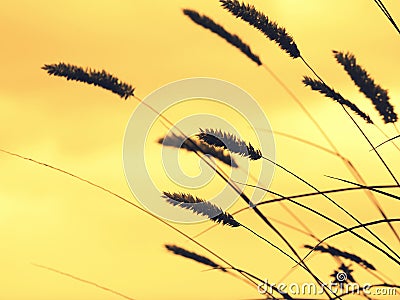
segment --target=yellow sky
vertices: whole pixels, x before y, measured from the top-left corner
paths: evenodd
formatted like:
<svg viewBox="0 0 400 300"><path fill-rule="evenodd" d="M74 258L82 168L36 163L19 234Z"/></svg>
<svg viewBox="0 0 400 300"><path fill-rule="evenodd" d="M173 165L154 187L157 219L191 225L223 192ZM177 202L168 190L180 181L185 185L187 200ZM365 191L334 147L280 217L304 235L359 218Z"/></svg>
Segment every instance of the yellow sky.
<svg viewBox="0 0 400 300"><path fill-rule="evenodd" d="M0 148L39 160L93 181L135 201L125 180L122 162L122 149L124 132L130 116L138 104L134 99L124 101L107 91L58 78L49 77L41 68L44 64L62 62L106 70L136 87L136 95L142 98L169 82L190 77L214 77L232 82L251 94L262 107L274 130L291 134L328 147L323 138L297 105L262 67L258 67L240 52L213 34L195 25L181 13L181 8L191 8L209 16L243 38L261 58L293 91L321 125L344 156L349 158L369 184L394 184L358 131L337 104L303 87L301 76L311 74L299 60L293 60L258 32L219 7L218 1L173 0L169 1L32 1L22 0L3 3L0 13L1 42L0 70ZM208 268L168 253L162 245L173 243L213 258L159 222L99 190L60 173L1 153L0 226L0 299L26 300L77 299L100 300L122 298L84 283L35 267L32 263L46 265L108 287L137 299L245 299L259 296L255 290L231 276L216 271L201 272ZM366 111L389 136L397 134L393 127L382 123L369 101L364 98L332 56L331 50L351 51L381 85L388 89L394 106L399 109L400 88L398 82L400 38L372 0L334 1L257 0L250 2L292 33L302 53L331 85ZM219 227L198 239L234 264L271 281L279 281L294 264L270 247L241 229ZM339 158L281 136L275 136L277 161L323 189L346 186L323 176L330 175L353 179ZM371 260L383 273L394 279L399 279L399 268L375 250L347 235L334 239L336 246ZM364 221L382 218L362 192L335 194L335 199ZM285 195L309 192L309 188L280 171L276 171L271 188ZM295 207L288 205L321 238L339 229ZM349 226L355 223L322 198L306 198L304 202ZM283 248L283 243L250 212L245 212L237 218ZM326 255L312 257L308 263L325 280L338 265ZM386 145L380 151L396 175L400 176L399 153L392 145ZM302 244L315 242L310 238L281 225L277 225L303 255ZM299 226L278 203L263 207L266 215ZM377 197L390 218L398 216L399 206L393 199ZM372 228L399 252L400 247L385 224ZM356 118L375 145L386 138L373 126L368 126ZM175 226L192 235L208 227L209 223ZM298 282L311 281L310 277L299 269L284 280ZM362 282L377 280L356 265L354 275ZM385 1L394 18L400 22L400 3ZM182 153L181 160L199 167L199 160L192 154ZM177 115L190 114L197 109L193 107L177 108ZM203 197L210 192L203 188L195 193ZM244 206L240 200L231 211ZM155 152L161 147L154 143Z"/></svg>

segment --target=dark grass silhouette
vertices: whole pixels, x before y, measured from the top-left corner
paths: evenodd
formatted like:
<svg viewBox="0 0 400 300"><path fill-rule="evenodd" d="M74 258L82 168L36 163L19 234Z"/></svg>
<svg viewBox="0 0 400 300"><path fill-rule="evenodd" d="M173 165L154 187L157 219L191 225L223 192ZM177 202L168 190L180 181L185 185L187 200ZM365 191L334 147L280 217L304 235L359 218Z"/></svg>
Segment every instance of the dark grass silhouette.
<svg viewBox="0 0 400 300"><path fill-rule="evenodd" d="M265 65L263 64L265 69L289 95L300 107L304 111L307 116L313 123L331 147L332 151L318 145L314 145L306 141L299 140L303 142L307 143L320 149L326 151L339 157L357 181L365 186L366 186L366 182L351 162L351 161L340 154L336 147L328 136L320 126L312 115L304 106L292 91L286 86L282 80ZM387 219L386 215L378 201L373 193L367 189L363 189L367 196L372 202L377 209L384 218ZM350 107L356 110L357 113L361 114L367 121L372 122L370 118L364 113L359 110L354 104L347 100L343 99L342 103L346 104ZM302 57L301 58L308 68L323 82L322 80ZM400 241L400 237L389 222L388 225L399 241ZM256 11L254 7L252 7L253 12L255 11L256 16L262 15ZM387 136L378 126L377 128L386 136ZM286 208L286 209L295 219L295 216ZM329 90L330 88L325 85L324 88ZM360 130L366 138L368 141L368 139L359 127ZM384 162L377 153L378 156L385 165ZM304 222L301 226L305 227ZM339 99L344 97L339 96ZM297 219L298 223L300 221ZM224 38L223 36L220 37Z"/></svg>
<svg viewBox="0 0 400 300"><path fill-rule="evenodd" d="M93 70L89 68L84 69L80 67L74 65L62 63L56 64L47 64L42 67L49 75L59 76L67 78L67 80L71 80L83 82L88 84L92 84L103 88L117 94L122 98L126 99L134 95L134 88L130 85L126 83L122 82L117 78L110 74L104 70L100 71Z"/></svg>
<svg viewBox="0 0 400 300"><path fill-rule="evenodd" d="M332 238L345 233L350 232L355 229L361 228L362 227L366 227L383 223L387 223L389 222L391 223L400 222L400 218L394 218L392 219L385 219L377 220L369 222L339 231L326 237L320 241L317 245L315 245L303 259L303 260L309 256L313 251L323 243ZM396 263L400 266L400 262Z"/></svg>
<svg viewBox="0 0 400 300"><path fill-rule="evenodd" d="M212 203L185 193L174 193L164 192L163 196L169 204L190 210L194 213L198 215L205 216L212 221L216 223L233 227L239 227L241 224L234 219L232 215L223 211L219 207Z"/></svg>
<svg viewBox="0 0 400 300"><path fill-rule="evenodd" d="M247 5L236 0L219 0L223 7L237 17L242 19L246 22L260 31L269 39L275 42L286 52L293 58L300 58L306 66L328 90L331 90L324 80L319 76L315 70L300 53L296 44L291 36L289 35L284 27L279 27L275 22L271 22L264 14L251 5ZM371 142L360 126L357 123L347 110L344 104L340 103L345 112L372 148L374 147ZM399 183L391 170L379 153L375 149L375 152L379 159L395 182L399 185ZM400 243L400 238L395 231L397 237Z"/></svg>
<svg viewBox="0 0 400 300"><path fill-rule="evenodd" d="M309 249L323 253L328 253L333 256L335 257L339 257L347 259L360 265L361 266L375 271L376 269L373 265L364 259L355 254L340 250L332 246L328 245L325 247L324 245L320 245L316 247L314 247L310 245L304 245L304 248Z"/></svg>
<svg viewBox="0 0 400 300"><path fill-rule="evenodd" d="M208 160L203 157L197 152L195 152L206 164L216 172L218 176L224 180L240 197L248 205L252 206L252 203L249 197L238 188L234 182L226 175L224 171L217 166L214 167ZM253 210L260 219L280 237L300 261L301 258L299 254L298 254L296 250L280 231L271 223L257 207L254 207ZM132 97L138 101L143 104L157 115L162 118L165 122L175 129L187 139L196 148L196 144L169 120L159 112L151 106L142 101L141 99L133 95ZM70 77L68 74L68 70L72 70L76 69L72 66L66 69L66 72L55 72L53 75L64 77L74 80L79 81L93 85L92 78L88 78L84 76L78 77L74 76L74 71ZM323 282L304 264L303 263L304 267L314 279L318 285ZM324 285L324 292L330 299L331 297L328 292L326 287ZM102 87L104 86L98 84L94 84ZM264 240L268 243L270 241ZM253 233L258 236L254 231ZM126 96L130 98L130 95ZM251 230L246 227L246 229ZM260 235L259 237L263 239ZM286 254L285 252L282 253Z"/></svg>
<svg viewBox="0 0 400 300"><path fill-rule="evenodd" d="M381 146L400 137L400 135L396 135L398 136L395 136L381 143L374 147L374 149L376 149ZM372 148L371 152L373 150Z"/></svg>
<svg viewBox="0 0 400 300"><path fill-rule="evenodd" d="M224 212L220 211L216 208L206 204L206 209L194 210L192 205L187 206L186 204L192 204L202 202L201 199L182 194L168 194L169 198L174 198L173 200L180 198L180 200L184 199L186 201L180 201L186 205L180 204L181 207L186 208L188 207L196 213L204 214L212 220L235 227L241 226L249 230L257 236L271 244L268 240L261 236L255 233L255 232L234 220L232 216ZM249 143L248 145L239 139L235 139L233 135L227 135L229 140L233 143L231 144L236 147L234 151L239 154L249 157L251 160L256 158L258 159L262 157L261 151L257 150ZM303 264L304 260L297 263L313 276L318 282L322 282ZM211 216L208 212L218 212L216 218ZM289 255L278 248L279 250L294 261L297 262L296 260ZM210 136L206 134L204 137L210 141ZM328 297L332 298L326 291ZM218 141L214 140L214 143L218 143ZM229 146L225 148L229 150ZM220 145L212 145L215 146L222 146ZM362 223L360 226L364 227ZM73 80L82 81L77 79ZM59 75L65 77L65 75ZM243 154L248 153L245 155ZM273 247L277 248L276 246Z"/></svg>
<svg viewBox="0 0 400 300"><path fill-rule="evenodd" d="M198 152L200 148L200 152L206 155L209 155L217 159L225 164L234 168L238 168L237 164L233 157L226 151L217 148L210 145L199 140L192 139L193 142L196 143L196 147L190 142L182 136L178 135L172 133L162 138L158 139L158 143L164 146L168 146L181 149L185 149L190 152Z"/></svg>
<svg viewBox="0 0 400 300"><path fill-rule="evenodd" d="M242 156L247 157L251 160L257 160L262 157L260 149L255 149L250 143L246 144L247 143L234 135L220 130L210 129L200 129L201 132L197 135L199 139L211 146L218 147L228 150L232 153L238 154Z"/></svg>
<svg viewBox="0 0 400 300"><path fill-rule="evenodd" d="M363 119L368 123L373 124L373 123L369 116L358 108L355 104L350 101L343 98L339 93L335 92L335 91L320 80L315 80L307 76L304 76L303 81L304 85L309 87L313 90L317 91L327 97L347 107Z"/></svg>
<svg viewBox="0 0 400 300"><path fill-rule="evenodd" d="M237 1L220 1L223 3L223 7L228 8L235 15L241 18L261 31L270 39L276 41L274 38L280 34L280 29L286 34L286 30L284 28L278 28L277 24L269 21L268 17L256 10L254 6L241 4ZM338 93L326 85L322 79L299 53L299 56L305 64L317 77L322 84L319 88L325 91L327 95L331 95L334 100L339 102L342 106L347 106L369 123L373 123L370 117L360 110L355 104L344 98ZM264 64L263 65L265 69L283 88L300 107L321 133L325 139L336 153L339 154L338 150L331 140L317 122L291 90L287 87L279 77L275 74ZM365 181L361 175L354 167L350 161L345 159L340 155L338 155L357 181L362 184L366 185ZM386 218L386 214L374 195L367 190L364 191L373 204L384 218ZM376 150L375 152L397 184L397 180L381 156L380 156ZM349 116L372 147L372 144L362 130L353 119L349 114ZM394 228L393 228L389 222L388 225L400 243L400 237ZM383 134L385 134L381 129L377 127ZM287 37L290 39L294 42L290 36ZM285 46L281 45L284 50ZM345 113L348 113L345 108ZM395 127L398 132L396 125ZM248 17L243 17L245 15Z"/></svg>
<svg viewBox="0 0 400 300"><path fill-rule="evenodd" d="M33 163L42 167L45 167L55 171L71 177L75 179L98 189L137 209L142 212L155 219L192 242L216 258L228 266L233 270L239 270L230 263L215 252L210 249L183 232L173 225L159 217L153 214L149 211L134 203L128 199L114 192L109 189L95 183L89 180L62 169L43 162L41 162L32 158L21 155L4 149L0 149L0 152L14 157L26 161ZM238 271L242 276L256 287L257 285L251 277L251 273L244 273Z"/></svg>
<svg viewBox="0 0 400 300"><path fill-rule="evenodd" d="M216 23L210 18L204 15L201 15L197 12L193 10L187 9L183 9L183 13L187 16L194 22L199 25L211 31L226 40L230 44L237 48L251 60L258 65L262 64L259 56L253 53L248 45L241 40L237 35L232 34L227 31L220 25Z"/></svg>
<svg viewBox="0 0 400 300"><path fill-rule="evenodd" d="M181 247L175 245L169 244L164 244L165 248L176 255L184 257L210 267L221 270L223 272L227 272L224 267L216 263L210 259L204 256L191 251L189 251Z"/></svg>
<svg viewBox="0 0 400 300"><path fill-rule="evenodd" d="M252 26L259 30L267 37L271 40L278 44L280 48L289 54L292 58L296 58L300 57L300 52L296 44L293 39L284 27L280 27L277 23L270 20L267 16L260 12L256 10L254 6L244 3L240 3L236 0L220 0L222 7L231 12L235 16L242 19Z"/></svg>
<svg viewBox="0 0 400 300"><path fill-rule="evenodd" d="M246 156L253 160L252 153L258 157L262 158L280 168L315 190L354 220L359 224L362 224L356 217L335 201L333 199L322 193L313 185L307 181L281 165L277 163L262 155L260 150L255 150L249 142L248 146L244 141L229 133L222 132L221 130L209 129L205 129L207 130L202 130L202 132L198 134L199 138L213 146L217 147L221 147L230 151L241 155ZM392 248L379 237L368 228L364 228L368 232L380 242L400 260L400 257Z"/></svg>
<svg viewBox="0 0 400 300"><path fill-rule="evenodd" d="M364 68L357 64L356 58L353 54L336 51L333 51L335 57L337 62L341 64L354 83L365 96L370 99L375 108L379 113L382 117L385 123L395 123L398 119L397 115L394 111L394 107L390 104L389 100L388 91L384 89L379 85L375 83L375 82Z"/></svg>
<svg viewBox="0 0 400 300"><path fill-rule="evenodd" d="M338 102L372 147L372 144L361 128L346 109L351 109L368 123L373 121L352 103L330 88L301 55L299 50L294 40L284 27L279 26L252 6L233 0L221 0L220 2L224 8L260 31L269 39L273 41L292 58L300 58L319 80L314 80L306 76L309 86ZM166 201L174 205L208 217L211 221L232 227L243 227L276 248L308 272L317 283L321 282L314 272L304 263L307 256L301 259L297 251L291 243L271 222L257 207L262 204L253 205L250 198L237 188L237 183L232 180L219 168L207 163L233 190L237 192L247 205L246 209L252 208L259 218L280 237L294 254L295 258L269 242L267 238L256 233L235 219L232 214L223 211L218 207L211 203L188 194L178 193L164 193ZM307 234L318 241L317 247L308 246L313 252L328 253L338 259L347 259L373 271L375 267L365 259L337 249L332 246L324 247L320 244L331 238L348 232L361 239L382 252L394 262L400 264L398 260L369 240L352 231L359 228L363 228L384 244L395 256L399 257L394 251L368 228L373 225L383 223L388 225L400 221L400 219L388 219L381 210L384 219L363 223L359 221L342 207L337 205L359 224L348 229L338 222L290 198L268 190L272 194L279 197L263 204L286 200L299 206L344 229L320 240L306 224L291 214L292 218L303 227L302 233ZM61 63L42 67L50 74L98 86L111 91L125 99L132 97L141 102L134 94L134 88L130 85L122 82L105 71L100 72L71 65ZM212 148L211 155L220 156L225 152L217 152L218 147L254 160L263 159L270 162L275 163L262 155L261 151L233 135L216 130L201 131L202 137ZM260 60L240 38L230 33L211 19L192 10L184 10L185 14L193 21L203 27L210 30L223 38L241 51L250 59L258 65L262 64ZM261 281L258 277L245 271L234 267L203 245L166 222L141 209L189 239L216 257L224 263L225 267L210 265L213 269L234 270L254 285ZM207 158L203 158L204 151L198 141L188 137L168 120L153 108L144 103L150 109L165 120L172 127L180 131L177 137L188 144L179 147L193 152L207 162ZM365 74L363 83L353 79L364 91L370 81L367 73L349 57L339 57L352 78ZM383 89L379 90L375 84L375 99L373 103L384 119L385 123L393 123L398 119L393 110L383 108L388 102L382 105L383 101L378 105L378 95L382 100ZM62 170L7 151L2 151L9 154L56 170L90 184L107 192L136 207L132 202L108 190L89 181ZM400 199L396 195L382 191L375 186L367 186L360 177L355 176L358 181L357 188L339 189L330 192L334 193L343 190L359 189L370 193L380 193L393 199ZM330 191L321 191L299 176L282 166L276 165L313 188L316 192L303 195L296 195L292 197L306 197L312 195L321 195L335 204L334 200L325 195ZM178 255L185 253L193 260L196 254L176 246L170 245L170 251ZM342 156L331 142L332 149L331 153L339 157L351 170L351 163ZM399 187L395 176L374 147L376 154ZM342 263L335 272L342 271L348 272L351 276L352 271L349 266ZM336 295L325 288L325 295L331 299L340 299L341 295ZM284 295L275 290L285 299L293 299L288 295ZM221 142L223 138L227 139L227 144ZM356 65L360 69L350 69ZM356 282L352 276L350 282ZM353 175L357 173L355 167ZM325 136L328 142L330 137ZM349 181L342 180L346 182L355 184ZM390 16L387 11L386 17Z"/></svg>
<svg viewBox="0 0 400 300"><path fill-rule="evenodd" d="M382 12L383 12L385 16L389 21L393 27L394 27L398 34L399 33L400 35L400 29L391 15L389 11L381 0L374 0L374 1Z"/></svg>
<svg viewBox="0 0 400 300"><path fill-rule="evenodd" d="M286 252L279 247L272 243L267 239L262 236L243 224L235 220L229 213L223 212L221 208L212 203L189 194L181 193L172 193L164 192L163 196L171 205L180 207L191 211L195 214L208 217L208 219L218 224L227 225L231 227L242 227L244 228L276 249L294 262L299 266L303 268L306 272L310 273L311 271L304 265L299 262L294 258ZM317 276L313 275L318 282L322 284L322 282ZM328 288L334 295L335 293Z"/></svg>

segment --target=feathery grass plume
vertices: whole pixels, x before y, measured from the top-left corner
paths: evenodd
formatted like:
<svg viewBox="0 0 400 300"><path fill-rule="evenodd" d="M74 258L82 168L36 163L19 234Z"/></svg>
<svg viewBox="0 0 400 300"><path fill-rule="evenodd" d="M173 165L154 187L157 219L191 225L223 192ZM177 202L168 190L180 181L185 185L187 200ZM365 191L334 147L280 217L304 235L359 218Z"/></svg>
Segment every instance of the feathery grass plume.
<svg viewBox="0 0 400 300"><path fill-rule="evenodd" d="M304 248L310 249L314 249L314 251L318 251L322 253L328 253L335 257L341 257L347 259L356 263L363 267L368 268L366 269L376 270L376 269L372 264L356 255L345 251L340 250L334 247L327 245L327 248L322 245L320 245L315 248L313 246L309 245L304 245Z"/></svg>
<svg viewBox="0 0 400 300"><path fill-rule="evenodd" d="M120 81L119 79L108 73L104 70L100 71L93 70L89 68L84 69L80 67L74 65L62 63L54 64L45 65L41 68L47 71L48 74L56 76L65 77L69 80L77 81L95 85L95 86L99 86L112 92L119 95L120 97L125 99L125 100L131 96L134 96L134 88L130 85L126 83Z"/></svg>
<svg viewBox="0 0 400 300"><path fill-rule="evenodd" d="M222 225L227 225L233 227L238 227L242 225L234 219L233 216L228 213L222 211L222 209L212 203L191 195L183 193L174 193L164 192L163 196L168 202L174 206L178 206L192 211L196 214L206 216L211 220L217 223L222 223Z"/></svg>
<svg viewBox="0 0 400 300"><path fill-rule="evenodd" d="M383 89L380 85L376 84L367 71L357 64L355 56L351 53L345 53L337 51L333 51L335 57L338 63L340 63L351 78L352 80L362 93L371 100L376 109L383 118L385 123L395 123L398 119L397 115L394 111L393 106L389 102L388 91Z"/></svg>
<svg viewBox="0 0 400 300"><path fill-rule="evenodd" d="M185 149L189 151L195 152L200 151L205 155L209 155L234 168L238 168L236 161L227 152L222 149L217 148L206 143L200 140L191 139L195 146L190 142L183 136L172 133L171 134L159 139L157 142L166 146L170 146L172 147Z"/></svg>
<svg viewBox="0 0 400 300"><path fill-rule="evenodd" d="M357 106L350 101L343 98L343 96L336 92L321 81L319 80L315 80L307 76L304 76L303 81L303 83L307 86L311 87L312 90L320 91L319 92L327 97L332 99L345 106L349 108L358 115L362 118L368 123L373 124L373 123L369 116L358 108Z"/></svg>
<svg viewBox="0 0 400 300"><path fill-rule="evenodd" d="M211 19L205 15L201 15L197 12L193 10L187 9L183 9L183 13L187 16L194 22L199 25L211 31L227 41L229 43L239 49L243 53L250 59L258 65L263 65L259 57L251 51L250 47L245 43L236 35L232 34L227 31L220 25L216 23Z"/></svg>
<svg viewBox="0 0 400 300"><path fill-rule="evenodd" d="M300 57L300 52L296 44L291 36L287 33L285 28L279 27L277 23L270 20L267 16L260 12L252 5L247 4L243 3L240 4L238 0L220 0L222 7L231 12L235 16L245 21L263 33L268 38L276 43L293 58L297 58Z"/></svg>
<svg viewBox="0 0 400 300"><path fill-rule="evenodd" d="M239 154L245 157L249 157L252 160L257 160L261 158L262 154L260 150L254 148L249 142L248 144L234 135L220 130L210 129L204 129L204 130L200 128L201 133L197 135L200 139L208 144L213 146L218 147L229 150L230 152Z"/></svg>
<svg viewBox="0 0 400 300"><path fill-rule="evenodd" d="M216 263L210 259L204 256L198 254L194 252L189 251L181 247L175 245L169 244L164 244L165 248L175 254L184 257L198 262L205 265L209 266L213 268L219 269L224 272L228 272L222 266Z"/></svg>

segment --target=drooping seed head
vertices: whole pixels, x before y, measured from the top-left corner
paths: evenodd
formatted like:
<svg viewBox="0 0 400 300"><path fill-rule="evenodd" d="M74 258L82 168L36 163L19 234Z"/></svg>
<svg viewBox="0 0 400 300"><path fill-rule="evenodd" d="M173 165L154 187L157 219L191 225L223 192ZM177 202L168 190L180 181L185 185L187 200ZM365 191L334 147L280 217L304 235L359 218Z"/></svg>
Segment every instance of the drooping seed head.
<svg viewBox="0 0 400 300"><path fill-rule="evenodd" d="M187 16L194 22L199 25L211 31L227 41L229 43L240 50L243 53L250 59L258 65L261 65L262 63L258 55L255 54L251 51L250 46L243 42L237 35L229 33L225 28L220 25L216 23L210 18L204 15L200 15L200 14L193 10L187 9L183 9L183 13Z"/></svg>
<svg viewBox="0 0 400 300"><path fill-rule="evenodd" d="M389 101L388 91L384 89L379 85L375 83L375 82L364 68L357 64L356 57L351 53L346 53L337 51L333 51L335 57L337 62L341 64L354 83L365 96L370 99L378 112L382 117L385 123L395 123L398 119L398 117Z"/></svg>
<svg viewBox="0 0 400 300"><path fill-rule="evenodd" d="M252 5L241 3L236 0L220 0L222 7L231 12L235 16L243 20L263 33L267 37L279 45L281 49L288 53L292 58L296 58L300 57L300 52L296 44L290 34L287 33L285 28L279 27L277 23L270 20L267 16L260 12Z"/></svg>
<svg viewBox="0 0 400 300"><path fill-rule="evenodd" d="M348 100L343 98L343 96L338 93L321 81L319 80L315 80L307 76L304 76L303 81L303 83L307 86L308 86L313 90L315 90L329 98L330 98L339 103L347 107L362 118L368 123L372 124L373 123L369 116L358 108L355 104Z"/></svg>
<svg viewBox="0 0 400 300"><path fill-rule="evenodd" d="M84 69L80 67L74 65L62 63L56 64L47 64L42 67L43 70L46 70L49 75L64 77L68 80L72 80L86 83L101 87L114 93L125 99L125 100L131 96L134 96L134 88L130 85L126 83L120 81L119 79L108 73L104 70L100 71L93 70L89 68Z"/></svg>
<svg viewBox="0 0 400 300"><path fill-rule="evenodd" d="M209 155L234 168L239 168L234 158L230 156L228 152L223 149L212 146L206 143L201 140L191 138L191 142L187 139L185 137L174 134L170 134L158 140L158 143L168 146L172 147L185 149L189 151L200 152L206 155Z"/></svg>
<svg viewBox="0 0 400 300"><path fill-rule="evenodd" d="M257 160L261 158L262 154L260 150L253 147L250 143L246 144L247 143L234 135L221 130L209 129L201 129L200 127L200 132L197 136L202 140L210 145L217 147L220 147L229 151L233 153L239 154L252 160Z"/></svg>
<svg viewBox="0 0 400 300"><path fill-rule="evenodd" d="M241 224L234 219L232 215L223 211L219 207L212 203L191 195L183 193L174 193L164 192L163 195L167 202L174 206L177 206L191 211L198 215L205 216L211 220L216 223L222 223L222 225L227 225L233 227L239 227Z"/></svg>

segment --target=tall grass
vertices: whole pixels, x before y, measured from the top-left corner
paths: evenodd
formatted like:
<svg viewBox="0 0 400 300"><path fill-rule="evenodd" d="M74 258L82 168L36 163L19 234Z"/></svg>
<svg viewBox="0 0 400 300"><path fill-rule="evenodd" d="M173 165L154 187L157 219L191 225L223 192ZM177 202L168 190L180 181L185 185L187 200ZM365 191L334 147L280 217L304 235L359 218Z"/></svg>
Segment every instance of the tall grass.
<svg viewBox="0 0 400 300"><path fill-rule="evenodd" d="M341 249L334 244L334 238L344 235L360 240L387 258L386 263L396 270L394 274L400 274L400 257L397 245L389 244L374 229L375 225L386 224L400 243L400 238L394 225L399 222L400 218L389 218L374 194L384 195L386 200L400 200L400 196L392 192L387 192L382 189L392 188L396 191L400 186L392 167L373 145L362 126L353 118L354 114L363 120L366 127L374 123L371 118L350 100L346 99L332 87L328 85L302 55L297 44L286 28L273 21L265 14L252 5L234 0L219 0L222 8L262 33L265 37L277 44L290 58L301 60L317 79L304 75L302 82L308 87L337 102L371 147L395 184L377 185L367 185L358 169L338 149L329 136L322 128L284 81L271 71L241 38L210 18L194 10L184 9L183 14L196 24L214 33L239 50L254 63L265 68L268 72L299 106L320 132L329 144L330 148L286 134L288 136L339 158L351 172L356 182L343 178L328 177L353 186L328 190L323 190L288 168L263 155L260 149L255 148L252 144L218 128L205 128L206 124L200 124L201 129L196 137L189 136L164 115L135 96L133 86L120 80L104 70L100 71L64 63L47 64L42 67L48 74L100 87L116 94L123 99L134 99L144 104L164 121L166 125L179 134L162 137L158 140L159 144L189 151L205 162L247 205L240 210L231 213L223 210L216 205L192 194L174 191L164 192L160 195L165 201L178 209L186 209L197 215L206 216L212 223L226 225L226 238L230 231L241 228L246 230L252 237L260 239L292 262L295 270L298 266L319 285L323 284L325 276L331 276L337 282L341 272L347 274L347 279L339 284L358 283L358 270L346 263L351 262L371 274L378 281L372 286L399 288L398 278L391 279L385 274L380 272L374 261L369 257L363 257L346 249ZM97 188L130 205L153 218L192 242L213 257L217 262L206 256L173 244L166 244L165 248L172 253L197 262L213 270L218 270L244 281L256 289L265 284L260 277L244 269L240 268L198 241L200 234L192 237L180 229L129 200L98 184L62 169L1 148L2 152L56 171ZM208 157L201 154L213 156L228 167L240 168L234 157L236 155L248 158L254 164L271 163L298 180L314 191L288 196L274 191L265 187L236 182L217 164L212 164ZM370 74L358 64L354 55L350 53L334 51L334 57L347 73L360 92L370 99L374 108L385 123L395 124L398 120L395 108L389 101L388 91L377 84ZM290 216L292 220L283 220L277 216L268 216L260 207L267 204L279 202L283 205L284 200L290 203L325 222L337 226L341 230L321 238L315 233L317 228L313 228L294 213L290 207L283 206ZM383 219L361 221L344 205L340 205L334 198L337 193L352 190L360 190L365 192L368 199L373 202ZM330 201L357 224L345 227L336 217L314 209L310 203L305 204L300 200L315 196L321 196ZM275 236L257 232L244 222L235 217L244 210L251 210ZM336 269L316 272L308 263L308 257L312 254L324 259L327 253L338 265ZM289 228L314 239L316 244L295 245L274 223L279 223ZM263 189L274 198L256 203L238 187L242 184L255 189ZM128 299L132 298L94 283L52 268L37 266L93 285ZM265 294L270 299L296 299L296 297L271 287L272 291ZM325 299L343 299L347 294L338 293L329 287L322 285ZM398 32L398 27L389 12L380 0L375 2ZM271 241L276 237L285 244L285 250ZM301 255L300 250L308 249L307 255ZM360 295L369 299L367 294ZM289 221L294 220L297 226Z"/></svg>

